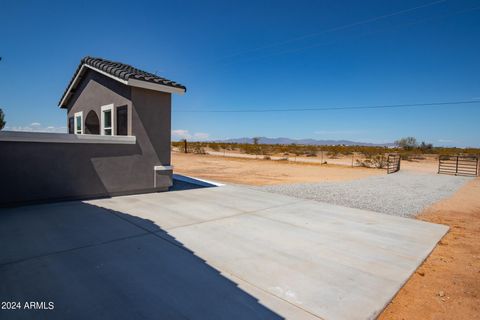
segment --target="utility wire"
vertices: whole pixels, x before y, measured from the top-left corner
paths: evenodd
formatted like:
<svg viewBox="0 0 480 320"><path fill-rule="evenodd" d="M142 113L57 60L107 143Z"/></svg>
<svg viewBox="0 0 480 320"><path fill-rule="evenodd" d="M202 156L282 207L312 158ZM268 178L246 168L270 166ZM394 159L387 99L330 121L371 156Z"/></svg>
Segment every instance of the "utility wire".
<svg viewBox="0 0 480 320"><path fill-rule="evenodd" d="M459 105L474 104L480 104L480 100L463 100L461 101L455 101L437 102L425 103L403 104L380 105L364 106L352 106L330 107L314 107L292 108L283 108L261 109L222 109L200 110L196 110L192 109L188 110L175 110L172 112L181 113L257 113L280 112L295 112L318 111L352 110L373 109L385 109L408 108L420 107L439 106Z"/></svg>
<svg viewBox="0 0 480 320"><path fill-rule="evenodd" d="M391 17L399 15L419 9L428 7L449 1L447 0L438 0L436 1L430 2L422 5L413 7L390 13L351 23L335 27L314 33L308 34L274 43L271 43L266 45L248 49L239 52L224 56L215 60L208 64L214 65L215 64L222 63L222 61L244 55L246 53L251 53L281 46L291 43L297 42L306 39L316 37L321 35L335 32L366 24ZM194 67L197 65L192 65L189 67Z"/></svg>
<svg viewBox="0 0 480 320"><path fill-rule="evenodd" d="M480 9L480 5L475 7L469 8L464 9L451 13L439 16L425 18L411 22L400 24L395 26L391 29L385 29L377 30L365 33L360 35L355 38L357 38L374 35L380 33L390 32L405 27L412 26L418 24L435 20L440 19L446 18L457 15L462 14ZM248 62L265 59L275 56L298 52L310 49L334 44L343 40L335 40L327 42L318 43L302 47L288 49L260 56L252 57L251 58L242 60L243 63Z"/></svg>
<svg viewBox="0 0 480 320"><path fill-rule="evenodd" d="M226 56L220 59L231 58L248 53L285 45L293 42L297 42L306 39L319 36L321 35L339 31L366 24L387 18L394 16L400 15L406 13L423 8L429 7L435 5L442 3L447 2L447 0L439 0L431 2L425 4L405 9L391 13L382 15L359 21L339 26L321 31L309 34L304 35L286 40L254 48L244 50L231 55Z"/></svg>

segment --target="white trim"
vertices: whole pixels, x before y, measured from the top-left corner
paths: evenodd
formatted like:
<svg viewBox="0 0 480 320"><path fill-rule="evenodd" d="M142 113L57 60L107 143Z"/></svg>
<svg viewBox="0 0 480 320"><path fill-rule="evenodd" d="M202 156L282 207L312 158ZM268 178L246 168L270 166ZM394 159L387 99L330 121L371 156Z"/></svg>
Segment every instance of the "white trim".
<svg viewBox="0 0 480 320"><path fill-rule="evenodd" d="M185 93L185 90L180 88L173 87L155 83L140 80L136 79L129 79L128 81L128 85L141 88L158 91L163 92L172 93L176 93L182 95Z"/></svg>
<svg viewBox="0 0 480 320"><path fill-rule="evenodd" d="M162 166L154 166L154 171L158 171L173 170L173 166L166 166L160 165Z"/></svg>
<svg viewBox="0 0 480 320"><path fill-rule="evenodd" d="M84 72L85 68L88 68L114 80L126 85L148 89L156 91L171 93L176 93L182 95L186 92L184 89L153 83L136 79L129 79L128 81L115 76L108 73L104 71L94 67L87 64L82 64L74 79L71 84L68 88L60 103L60 107L64 106L65 101L70 94L72 89L77 83L79 79Z"/></svg>
<svg viewBox="0 0 480 320"><path fill-rule="evenodd" d="M215 186L218 187L225 186L225 184L209 180L208 180L197 178L186 176L185 175L173 174L173 179L185 182L202 186L209 187Z"/></svg>
<svg viewBox="0 0 480 320"><path fill-rule="evenodd" d="M60 107L62 107L63 106L66 99L70 94L71 90L78 80L79 78L83 73L84 68L85 64L83 64L72 82L65 93L61 101L60 102Z"/></svg>
<svg viewBox="0 0 480 320"><path fill-rule="evenodd" d="M84 134L80 135L57 133L24 132L20 131L0 131L0 141L19 142L28 142L51 143L86 143L109 144L136 144L136 136L105 136Z"/></svg>
<svg viewBox="0 0 480 320"><path fill-rule="evenodd" d="M116 127L115 122L116 119L114 109L114 104L111 104L107 105L101 106L101 118L100 131L100 135L105 136L105 130L111 129L111 136L115 136L115 132ZM111 117L111 127L109 128L105 128L104 124L105 120L105 118L104 114L106 111L110 111Z"/></svg>
<svg viewBox="0 0 480 320"><path fill-rule="evenodd" d="M84 122L83 111L78 112L74 113L74 134L83 134L84 132ZM81 128L80 133L77 133L77 117L80 117L81 119Z"/></svg>

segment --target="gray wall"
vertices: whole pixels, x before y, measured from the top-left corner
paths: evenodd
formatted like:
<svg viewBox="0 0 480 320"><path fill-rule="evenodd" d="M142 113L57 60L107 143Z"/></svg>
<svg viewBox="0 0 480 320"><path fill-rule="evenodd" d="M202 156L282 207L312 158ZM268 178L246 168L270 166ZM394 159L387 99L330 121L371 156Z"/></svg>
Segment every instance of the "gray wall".
<svg viewBox="0 0 480 320"><path fill-rule="evenodd" d="M68 105L68 116L73 116L74 112L83 111L84 119L90 110L95 110L100 119L100 106L114 103L114 107L127 105L129 116L129 135L136 135L136 144L116 144L33 142L0 141L0 205L56 199L86 198L167 190L171 183L172 170L164 171L157 175L157 189L154 188L154 166L170 166L171 104L171 94L126 86L103 75L91 71L86 74L85 79Z"/></svg>

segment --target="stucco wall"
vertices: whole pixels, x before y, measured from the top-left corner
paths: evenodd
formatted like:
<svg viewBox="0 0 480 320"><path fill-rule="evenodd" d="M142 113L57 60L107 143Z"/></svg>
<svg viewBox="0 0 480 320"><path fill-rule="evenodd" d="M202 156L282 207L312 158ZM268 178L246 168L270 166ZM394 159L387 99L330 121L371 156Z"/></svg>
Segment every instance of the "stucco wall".
<svg viewBox="0 0 480 320"><path fill-rule="evenodd" d="M0 132L0 175L2 179L0 186L0 205L9 205L28 202L36 202L44 200L69 199L84 199L97 197L158 191L166 191L171 182L171 171L162 171L161 175L157 175L157 188L154 188L154 169L135 165L135 161L142 162L142 152L137 142L129 144L103 141L102 143L88 142L64 143L58 142L30 142L4 141Z"/></svg>
<svg viewBox="0 0 480 320"><path fill-rule="evenodd" d="M91 110L95 111L99 119L101 118L101 107L105 105L114 104L115 107L127 105L129 117L129 122L128 127L132 128L131 119L132 112L131 93L131 88L99 73L90 70L84 75L84 79L76 90L76 92L69 101L67 108L68 111L66 120L68 126L68 117L73 117L76 112L83 111L84 120ZM127 134L133 135L130 130Z"/></svg>
<svg viewBox="0 0 480 320"><path fill-rule="evenodd" d="M67 107L69 117L82 110L85 118L90 110L94 110L100 119L100 109L102 105L114 104L114 107L128 105L128 134L136 137L135 144L101 143L92 143L32 142L6 141L0 137L0 176L2 180L0 187L0 205L56 199L86 198L167 190L171 183L172 170L158 171L156 178L157 188L154 188L154 166L170 166L171 102L171 94L130 87L97 73L89 71Z"/></svg>

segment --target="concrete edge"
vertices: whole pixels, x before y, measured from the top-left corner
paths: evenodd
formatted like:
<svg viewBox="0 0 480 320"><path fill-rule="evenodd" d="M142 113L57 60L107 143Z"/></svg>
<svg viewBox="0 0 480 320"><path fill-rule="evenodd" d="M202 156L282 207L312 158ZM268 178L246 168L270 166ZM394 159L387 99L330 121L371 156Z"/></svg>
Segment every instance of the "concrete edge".
<svg viewBox="0 0 480 320"><path fill-rule="evenodd" d="M178 174L173 174L173 179L176 180L193 184L208 187L218 187L225 186L225 184L208 180L192 177L187 176Z"/></svg>
<svg viewBox="0 0 480 320"><path fill-rule="evenodd" d="M447 225L432 223L430 224L432 224L445 227L444 230L443 234L433 245L426 256L422 259L414 270L412 270L411 274L401 283L398 289L394 295L386 302L382 308L374 312L371 316L372 319L377 319L380 315L398 295L401 290L412 277L419 268L421 267L436 248L437 247L439 242L447 235L451 228ZM426 222L429 223L431 222Z"/></svg>

